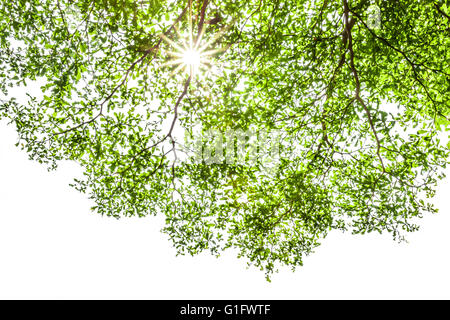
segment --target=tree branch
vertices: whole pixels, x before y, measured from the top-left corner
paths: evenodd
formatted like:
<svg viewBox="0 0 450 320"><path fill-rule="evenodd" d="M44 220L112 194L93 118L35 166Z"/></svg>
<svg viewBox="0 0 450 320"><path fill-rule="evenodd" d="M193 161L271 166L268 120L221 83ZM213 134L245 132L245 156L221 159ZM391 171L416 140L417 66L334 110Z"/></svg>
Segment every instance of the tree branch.
<svg viewBox="0 0 450 320"><path fill-rule="evenodd" d="M209 0L204 0L203 3L201 10L199 23L198 24L198 32L196 40L196 44L198 42L200 37L203 30L205 19L206 10L209 3Z"/></svg>
<svg viewBox="0 0 450 320"><path fill-rule="evenodd" d="M370 126L375 138L377 145L377 154L383 168L383 172L386 172L385 166L380 152L381 148L381 143L374 125L373 119L369 109L360 95L360 91L361 89L359 76L354 63L354 59L353 40L351 30L352 26L349 21L349 13L350 11L347 0L343 0L344 6L344 19L345 27L347 31L348 41L348 48L350 55L350 65L354 78L356 87L355 98L363 107L367 115Z"/></svg>
<svg viewBox="0 0 450 320"><path fill-rule="evenodd" d="M420 78L418 73L416 69L417 64L412 61L406 54L406 53L392 45L391 43L384 38L377 35L364 21L355 11L348 10L359 19L365 27L374 37L378 39L391 49L401 54L405 59L411 67L415 79L420 85L424 90L427 96L433 104L434 109L436 114L448 120L450 120L443 114L437 109L436 102L431 96L428 89ZM431 69L425 65L424 67L431 70L440 72L444 74L449 75L441 70Z"/></svg>
<svg viewBox="0 0 450 320"><path fill-rule="evenodd" d="M440 13L444 16L450 21L450 16L443 11L438 5L439 4L434 3L434 5L438 11Z"/></svg>

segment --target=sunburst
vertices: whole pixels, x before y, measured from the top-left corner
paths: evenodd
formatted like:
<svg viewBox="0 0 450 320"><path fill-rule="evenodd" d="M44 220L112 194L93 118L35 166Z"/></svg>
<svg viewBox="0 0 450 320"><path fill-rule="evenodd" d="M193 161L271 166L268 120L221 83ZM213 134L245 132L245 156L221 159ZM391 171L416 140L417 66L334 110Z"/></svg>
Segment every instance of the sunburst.
<svg viewBox="0 0 450 320"><path fill-rule="evenodd" d="M205 24L201 25L198 34L194 36L192 18L192 11L190 7L189 11L187 35L183 35L177 25L173 26L179 39L175 41L162 34L161 38L174 49L166 53L173 58L169 61L160 66L163 67L175 67L170 76L181 72L193 77L199 74L202 69L206 69L213 64L212 57L217 54L225 51L228 48L213 48L213 46L218 39L230 28L226 26L207 40L205 38Z"/></svg>

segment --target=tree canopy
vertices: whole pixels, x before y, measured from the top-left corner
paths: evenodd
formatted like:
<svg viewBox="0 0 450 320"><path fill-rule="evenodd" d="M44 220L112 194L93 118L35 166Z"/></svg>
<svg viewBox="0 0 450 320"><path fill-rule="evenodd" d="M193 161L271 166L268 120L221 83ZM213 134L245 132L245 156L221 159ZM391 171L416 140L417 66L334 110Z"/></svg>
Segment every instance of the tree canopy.
<svg viewBox="0 0 450 320"><path fill-rule="evenodd" d="M402 240L406 232L418 230L417 219L425 213L437 211L430 200L448 162L450 146L440 138L450 124L450 9L448 1L408 0L391 1L345 0L244 0L79 0L2 0L0 4L0 85L3 95L0 106L0 116L16 125L21 145L33 159L55 169L59 161L70 160L82 165L84 175L75 179L73 186L91 197L95 213L116 217L165 215L165 231L180 254L208 251L216 255L229 248L269 275L283 264L295 269L332 229L361 234L372 232L390 232L396 240ZM175 132L191 133L194 127L203 132L211 130L225 134L230 130L276 131L282 133L280 157L268 171L263 159L250 163L224 160L211 163L180 156L184 141ZM208 58L197 72L181 70L176 62L177 50L189 37L196 43L204 43ZM8 93L14 87L25 88L34 83L41 85L42 94L28 95L26 102ZM206 140L203 148L214 142Z"/></svg>

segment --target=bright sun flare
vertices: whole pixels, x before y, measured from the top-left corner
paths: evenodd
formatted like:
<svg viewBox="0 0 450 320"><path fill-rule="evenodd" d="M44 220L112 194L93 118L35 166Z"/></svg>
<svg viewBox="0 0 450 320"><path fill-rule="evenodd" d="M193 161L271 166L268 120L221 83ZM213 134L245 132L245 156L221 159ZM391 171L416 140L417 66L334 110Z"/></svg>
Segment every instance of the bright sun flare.
<svg viewBox="0 0 450 320"><path fill-rule="evenodd" d="M189 17L189 27L187 37L181 35L180 31L176 25L173 26L178 36L177 42L173 41L163 34L161 35L162 39L174 49L173 51L169 51L168 55L174 58L160 67L176 67L173 71L171 75L184 72L190 76L193 77L197 75L201 69L206 69L207 67L212 65L212 61L208 58L227 49L223 48L215 49L210 47L227 31L228 27L224 28L207 40L204 39L205 29L203 25L198 34L194 35L193 31L192 16L190 12Z"/></svg>
<svg viewBox="0 0 450 320"><path fill-rule="evenodd" d="M191 30L187 40L180 34L179 30L175 26L179 39L180 43L175 42L163 35L162 38L176 50L167 52L173 59L162 65L162 67L171 66L178 66L172 73L172 75L185 71L188 75L193 76L197 75L201 68L205 68L213 63L208 58L217 53L223 51L223 49L219 49L207 50L221 34L217 35L210 40L203 43L203 29L199 36L195 41Z"/></svg>
<svg viewBox="0 0 450 320"><path fill-rule="evenodd" d="M189 49L190 50L186 50L183 54L183 63L194 68L198 68L201 62L201 56L199 52L195 50Z"/></svg>

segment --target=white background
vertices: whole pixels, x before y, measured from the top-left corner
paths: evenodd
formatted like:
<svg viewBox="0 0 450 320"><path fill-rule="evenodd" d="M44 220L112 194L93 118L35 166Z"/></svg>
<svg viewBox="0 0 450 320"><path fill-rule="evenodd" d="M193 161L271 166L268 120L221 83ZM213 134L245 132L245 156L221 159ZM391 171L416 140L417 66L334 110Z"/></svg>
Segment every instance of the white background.
<svg viewBox="0 0 450 320"><path fill-rule="evenodd" d="M421 220L422 230L408 236L409 243L397 244L387 235L354 236L337 232L331 233L310 257L305 258L305 265L294 273L285 268L273 277L272 283L266 283L263 273L253 268L247 270L245 261L237 259L231 251L218 259L207 255L192 257L176 257L169 241L159 231L162 222L161 218L123 219L104 218L91 212L92 201L67 185L81 172L75 164L65 163L55 172L49 173L43 166L28 160L26 153L13 146L17 138L14 128L2 121L0 128L0 299L247 299L295 299L338 298L343 299L390 298L450 298L450 214L449 179L443 181L434 202L440 210L439 215L430 215Z"/></svg>

